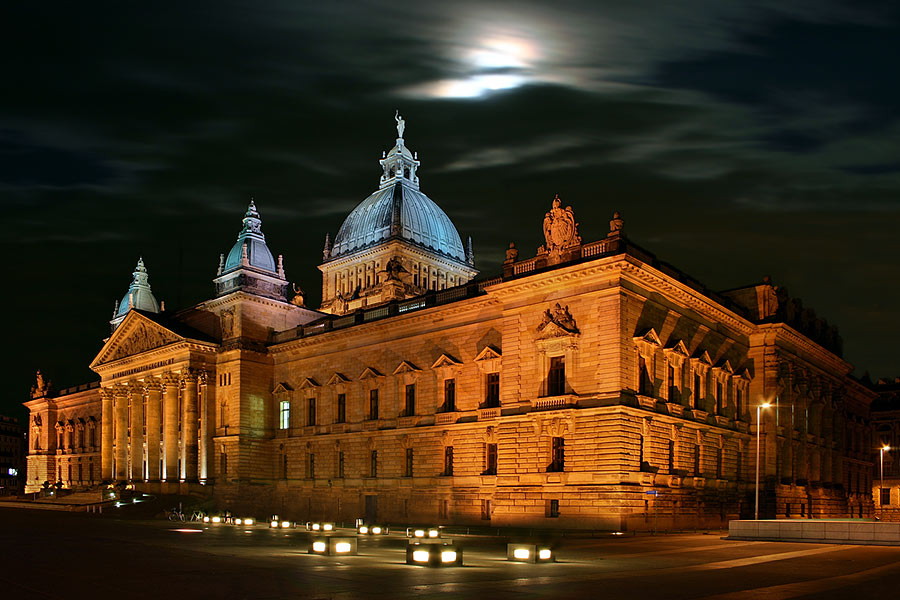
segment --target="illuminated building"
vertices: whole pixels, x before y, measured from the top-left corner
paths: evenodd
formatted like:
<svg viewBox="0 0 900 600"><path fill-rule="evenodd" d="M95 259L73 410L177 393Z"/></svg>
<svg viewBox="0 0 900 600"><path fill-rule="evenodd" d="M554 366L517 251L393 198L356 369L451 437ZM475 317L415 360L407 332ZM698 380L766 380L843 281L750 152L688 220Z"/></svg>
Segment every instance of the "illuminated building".
<svg viewBox="0 0 900 600"><path fill-rule="evenodd" d="M52 426L91 418L98 445L102 480L130 480L151 492L200 491L214 495L220 507L260 514L283 513L294 519L394 523L470 523L622 529L719 526L727 519L752 514L756 405L767 400L774 408L763 412L762 517L871 515L872 458L848 447L844 431L866 432L873 393L849 376L853 367L841 359L837 332L769 282L716 294L628 240L617 213L606 238L583 243L571 208L554 199L542 222L546 244L530 259L509 248L501 275L478 278L470 243L466 249L448 216L419 190L418 158L406 148L399 120L397 145L383 157L380 187L353 211L324 250L322 309L305 308L301 293L291 293L281 260L269 251L256 206L251 202L237 240L219 262L215 298L178 312L160 311L142 263L112 322L114 330L91 366L102 378L99 386L59 396L37 392L27 406L42 425L29 459L29 487L58 471L80 452L51 434Z"/></svg>
<svg viewBox="0 0 900 600"><path fill-rule="evenodd" d="M900 521L900 377L892 381L884 379L879 380L874 387L879 396L872 404L871 409L874 438L866 447L871 453L874 449L875 470L872 485L872 493L877 515L883 521Z"/></svg>

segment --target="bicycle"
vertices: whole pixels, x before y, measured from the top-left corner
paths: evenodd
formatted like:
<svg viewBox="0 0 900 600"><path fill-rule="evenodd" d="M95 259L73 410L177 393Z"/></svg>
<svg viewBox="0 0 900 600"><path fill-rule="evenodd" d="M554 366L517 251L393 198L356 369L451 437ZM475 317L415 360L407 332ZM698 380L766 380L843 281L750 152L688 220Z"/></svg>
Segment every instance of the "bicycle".
<svg viewBox="0 0 900 600"><path fill-rule="evenodd" d="M178 521L183 522L185 521L185 517L182 511L178 508L174 508L166 512L169 521Z"/></svg>

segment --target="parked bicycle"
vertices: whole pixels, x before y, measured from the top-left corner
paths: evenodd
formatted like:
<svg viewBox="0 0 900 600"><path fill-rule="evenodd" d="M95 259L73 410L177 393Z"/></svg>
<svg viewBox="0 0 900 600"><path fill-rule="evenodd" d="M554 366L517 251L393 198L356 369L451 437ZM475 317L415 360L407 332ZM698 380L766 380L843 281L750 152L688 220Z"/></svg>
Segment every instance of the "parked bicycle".
<svg viewBox="0 0 900 600"><path fill-rule="evenodd" d="M179 508L175 507L168 511L167 512L167 516L169 521L178 521L183 522L185 521L185 517L183 513Z"/></svg>

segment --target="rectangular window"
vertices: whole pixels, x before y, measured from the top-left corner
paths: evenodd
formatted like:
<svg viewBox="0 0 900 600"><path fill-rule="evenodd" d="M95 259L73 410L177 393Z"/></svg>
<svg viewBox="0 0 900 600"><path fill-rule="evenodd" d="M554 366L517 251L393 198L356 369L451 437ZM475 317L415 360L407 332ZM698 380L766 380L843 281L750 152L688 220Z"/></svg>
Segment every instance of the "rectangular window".
<svg viewBox="0 0 900 600"><path fill-rule="evenodd" d="M453 476L453 448L454 447L450 446L445 447L444 460L444 467L443 476Z"/></svg>
<svg viewBox="0 0 900 600"><path fill-rule="evenodd" d="M337 458L337 478L344 478L344 452L339 450Z"/></svg>
<svg viewBox="0 0 900 600"><path fill-rule="evenodd" d="M496 475L497 471L498 455L497 444L489 444L485 444L485 469L483 474L488 475Z"/></svg>
<svg viewBox="0 0 900 600"><path fill-rule="evenodd" d="M346 423L346 394L338 394L337 399L337 410L336 423Z"/></svg>
<svg viewBox="0 0 900 600"><path fill-rule="evenodd" d="M716 454L716 478L721 480L723 472L723 450L719 447Z"/></svg>
<svg viewBox="0 0 900 600"><path fill-rule="evenodd" d="M743 390L740 388L736 388L735 395L736 414L735 416L736 420L740 420L742 416L744 411L743 404Z"/></svg>
<svg viewBox="0 0 900 600"><path fill-rule="evenodd" d="M377 477L377 454L378 456L377 450L372 450L370 453L370 477L374 478Z"/></svg>
<svg viewBox="0 0 900 600"><path fill-rule="evenodd" d="M415 415L415 405L416 387L414 383L412 384L407 384L405 388L405 397L404 416L411 416Z"/></svg>
<svg viewBox="0 0 900 600"><path fill-rule="evenodd" d="M559 500L557 499L547 500L546 513L547 518L556 518L560 516L559 507Z"/></svg>
<svg viewBox="0 0 900 600"><path fill-rule="evenodd" d="M449 519L449 500L445 499L439 500L439 519Z"/></svg>
<svg viewBox="0 0 900 600"><path fill-rule="evenodd" d="M668 440L668 470L671 474L675 469L675 442L672 440Z"/></svg>
<svg viewBox="0 0 900 600"><path fill-rule="evenodd" d="M444 381L444 404L443 408L444 412L454 412L456 409L456 384L455 379L448 379Z"/></svg>
<svg viewBox="0 0 900 600"><path fill-rule="evenodd" d="M378 389L372 389L369 393L369 414L368 416L369 420L374 420L378 419L379 411L379 393Z"/></svg>
<svg viewBox="0 0 900 600"><path fill-rule="evenodd" d="M316 425L316 398L312 397L307 399L307 425L312 426Z"/></svg>
<svg viewBox="0 0 900 600"><path fill-rule="evenodd" d="M481 520L490 520L492 511L491 500L487 499L481 499Z"/></svg>
<svg viewBox="0 0 900 600"><path fill-rule="evenodd" d="M486 387L485 406L488 408L500 406L500 373L490 373L486 375Z"/></svg>
<svg viewBox="0 0 900 600"><path fill-rule="evenodd" d="M227 477L227 454L223 451L220 456L220 469L222 477Z"/></svg>
<svg viewBox="0 0 900 600"><path fill-rule="evenodd" d="M880 502L880 506L889 506L891 502L890 501L890 488L880 488L880 495L881 493Z"/></svg>
<svg viewBox="0 0 900 600"><path fill-rule="evenodd" d="M716 414L721 415L723 412L724 407L723 400L723 386L722 382L718 381L716 383Z"/></svg>
<svg viewBox="0 0 900 600"><path fill-rule="evenodd" d="M693 408L701 409L701 405L700 403L702 399L702 379L700 374L696 373L694 375L694 385L692 403Z"/></svg>
<svg viewBox="0 0 900 600"><path fill-rule="evenodd" d="M290 425L290 401L280 401L280 411L279 428L283 430L289 429Z"/></svg>
<svg viewBox="0 0 900 600"><path fill-rule="evenodd" d="M315 479L315 453L309 453L307 459L307 478L311 479Z"/></svg>
<svg viewBox="0 0 900 600"><path fill-rule="evenodd" d="M219 418L219 427L224 428L226 423L226 405L223 401L220 405Z"/></svg>
<svg viewBox="0 0 900 600"><path fill-rule="evenodd" d="M670 364L667 370L667 377L668 399L671 402L675 402L679 400L679 391L676 386L675 375L675 366Z"/></svg>
<svg viewBox="0 0 900 600"><path fill-rule="evenodd" d="M565 394L565 356L551 357L549 367L547 385L547 392L548 396L557 396Z"/></svg>
<svg viewBox="0 0 900 600"><path fill-rule="evenodd" d="M639 395L652 396L653 390L653 385L646 359L643 355L639 355Z"/></svg>
<svg viewBox="0 0 900 600"><path fill-rule="evenodd" d="M282 457L282 478L287 480L288 476L288 458L287 454L283 454Z"/></svg>
<svg viewBox="0 0 900 600"><path fill-rule="evenodd" d="M413 449L408 447L405 451L405 470L404 475L407 477L413 477Z"/></svg>
<svg viewBox="0 0 900 600"><path fill-rule="evenodd" d="M549 472L560 472L564 471L564 438L560 437L551 437L551 460L547 470Z"/></svg>

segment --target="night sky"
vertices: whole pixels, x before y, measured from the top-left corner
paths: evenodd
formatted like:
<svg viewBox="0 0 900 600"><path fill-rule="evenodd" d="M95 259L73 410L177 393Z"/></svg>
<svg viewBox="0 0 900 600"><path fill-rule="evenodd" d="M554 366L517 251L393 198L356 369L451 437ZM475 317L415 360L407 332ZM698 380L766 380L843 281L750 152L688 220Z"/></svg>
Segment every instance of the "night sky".
<svg viewBox="0 0 900 600"><path fill-rule="evenodd" d="M759 282L766 275L841 329L848 361L874 378L900 376L900 264L900 82L900 10L897 3L698 0L646 2L284 2L11 3L2 9L3 88L0 98L0 190L3 212L2 254L7 265L2 294L5 342L0 412L21 417L37 367L60 388L97 379L87 367L108 334L113 301L125 293L138 257L144 258L155 295L173 309L211 298L219 254L232 247L250 196L255 198L272 253L284 255L287 277L308 291L318 306L321 253L326 232L334 235L347 213L378 186L380 154L394 145L396 108L406 118L406 145L419 153L421 189L449 214L464 240L471 235L481 273L496 274L508 241L515 241L525 259L542 243L541 221L555 193L573 207L585 242L605 236L613 210L622 211L628 237L715 290Z"/></svg>

